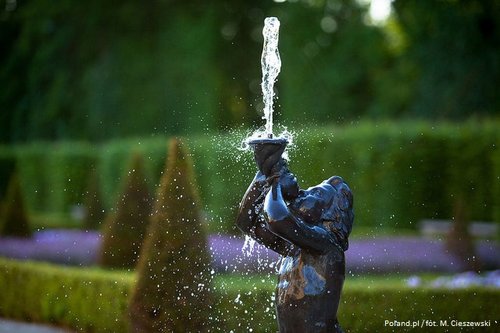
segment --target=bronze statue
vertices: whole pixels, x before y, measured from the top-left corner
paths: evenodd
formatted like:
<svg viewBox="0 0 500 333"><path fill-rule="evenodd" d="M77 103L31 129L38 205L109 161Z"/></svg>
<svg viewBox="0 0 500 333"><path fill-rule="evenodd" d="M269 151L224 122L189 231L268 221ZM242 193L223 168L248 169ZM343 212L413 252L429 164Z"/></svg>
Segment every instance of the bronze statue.
<svg viewBox="0 0 500 333"><path fill-rule="evenodd" d="M313 187L303 190L299 189L295 176L289 171L286 161L281 157L287 142L282 139L259 139L249 143L254 147L255 159L259 170L242 199L236 225L246 234L267 247L281 254L278 283L276 289L276 309L279 328L279 332L343 332L337 320L337 311L345 275L345 261L344 252L348 247L348 239L353 223L353 198L349 188L342 178L334 176Z"/></svg>

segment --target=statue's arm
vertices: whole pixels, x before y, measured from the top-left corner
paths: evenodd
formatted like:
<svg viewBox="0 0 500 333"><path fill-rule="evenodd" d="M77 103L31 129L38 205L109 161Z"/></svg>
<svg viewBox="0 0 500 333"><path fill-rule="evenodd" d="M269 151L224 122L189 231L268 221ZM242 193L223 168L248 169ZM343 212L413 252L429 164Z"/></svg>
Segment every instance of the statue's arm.
<svg viewBox="0 0 500 333"><path fill-rule="evenodd" d="M294 249L293 244L277 235L269 230L267 223L262 219L262 221L258 222L253 232L252 236L258 243L263 245L272 250L284 256L288 256Z"/></svg>
<svg viewBox="0 0 500 333"><path fill-rule="evenodd" d="M326 253L336 246L334 239L329 231L319 226L311 225L305 223L293 215L289 210L281 194L280 185L277 183L278 188L276 192L276 198L273 197L271 190L266 196L264 206L264 211L268 218L268 229L276 235L301 248L322 254Z"/></svg>
<svg viewBox="0 0 500 333"><path fill-rule="evenodd" d="M266 192L269 191L266 177L260 172L258 172L248 188L240 204L238 215L236 221L236 225L243 233L252 237L259 243L282 255L287 255L292 248L292 244L273 233L269 230L266 223L259 216L262 212L262 207L265 197Z"/></svg>
<svg viewBox="0 0 500 333"><path fill-rule="evenodd" d="M236 222L236 226L244 233L250 235L255 226L257 217L260 212L260 207L263 203L266 190L266 177L259 171L254 178L245 193L240 204Z"/></svg>

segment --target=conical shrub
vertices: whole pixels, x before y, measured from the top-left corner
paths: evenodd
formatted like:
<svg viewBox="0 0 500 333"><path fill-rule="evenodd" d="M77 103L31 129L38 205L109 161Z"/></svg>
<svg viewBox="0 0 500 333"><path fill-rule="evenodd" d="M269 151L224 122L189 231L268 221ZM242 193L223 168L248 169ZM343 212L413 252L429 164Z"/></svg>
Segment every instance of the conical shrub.
<svg viewBox="0 0 500 333"><path fill-rule="evenodd" d="M10 179L3 208L3 215L0 219L1 220L0 229L2 235L6 236L29 237L32 233L29 224L28 215L25 209L25 205L20 182L17 172L14 172Z"/></svg>
<svg viewBox="0 0 500 333"><path fill-rule="evenodd" d="M116 205L116 210L107 217L102 229L103 238L99 260L100 265L112 268L134 268L137 263L140 251L149 222L149 216L151 212L152 202L152 198L146 181L144 175L142 159L140 155L134 155L120 196Z"/></svg>
<svg viewBox="0 0 500 333"><path fill-rule="evenodd" d="M464 270L469 270L479 272L482 266L481 261L476 252L473 238L470 234L468 228L470 223L469 214L467 208L466 201L463 196L459 196L454 205L453 222L452 227L446 238L446 248L459 262Z"/></svg>
<svg viewBox="0 0 500 333"><path fill-rule="evenodd" d="M99 229L105 218L105 211L99 188L99 182L97 173L94 168L90 175L86 193L85 194L84 201L84 205L86 209L86 212L84 220L84 227L88 230L92 230Z"/></svg>
<svg viewBox="0 0 500 333"><path fill-rule="evenodd" d="M201 221L198 199L190 157L180 140L173 139L170 143L166 170L162 176L146 240L142 249L137 269L138 279L129 304L129 319L132 332L202 332L207 330L211 304L210 289L210 259L207 248L206 234Z"/></svg>
<svg viewBox="0 0 500 333"><path fill-rule="evenodd" d="M0 201L3 201L5 199L9 183L14 172L16 168L16 161L15 156L13 151L5 147L0 147Z"/></svg>
<svg viewBox="0 0 500 333"><path fill-rule="evenodd" d="M2 233L3 217L7 191L11 179L14 172L16 163L14 153L10 150L4 147L4 149L0 148L0 234Z"/></svg>

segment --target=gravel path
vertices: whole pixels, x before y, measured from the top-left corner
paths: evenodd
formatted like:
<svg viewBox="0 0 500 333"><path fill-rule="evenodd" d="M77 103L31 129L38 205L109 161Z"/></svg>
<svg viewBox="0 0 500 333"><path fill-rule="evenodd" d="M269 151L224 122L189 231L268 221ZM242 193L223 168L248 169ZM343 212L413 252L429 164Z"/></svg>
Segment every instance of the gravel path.
<svg viewBox="0 0 500 333"><path fill-rule="evenodd" d="M23 323L6 319L0 318L0 333L71 333L72 331L67 330L51 326L41 324Z"/></svg>

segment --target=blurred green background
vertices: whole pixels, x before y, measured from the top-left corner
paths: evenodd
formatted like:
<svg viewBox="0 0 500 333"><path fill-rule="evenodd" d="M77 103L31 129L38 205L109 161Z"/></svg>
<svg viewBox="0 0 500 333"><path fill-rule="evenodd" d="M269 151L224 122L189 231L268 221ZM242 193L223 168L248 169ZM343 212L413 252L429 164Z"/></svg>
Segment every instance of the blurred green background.
<svg viewBox="0 0 500 333"><path fill-rule="evenodd" d="M94 142L125 136L175 135L226 131L236 127L261 126L260 56L262 49L262 27L265 16L276 16L281 20L280 43L282 70L277 83L278 97L276 109L278 122L291 126L310 124L346 124L363 119L400 119L461 120L473 117L497 117L499 108L500 70L500 3L494 0L456 1L406 0L392 2L392 14L383 21L374 19L370 1L364 0L197 1L156 0L145 3L137 0L97 1L4 0L0 11L0 85L0 142L9 144L28 141L73 139Z"/></svg>

